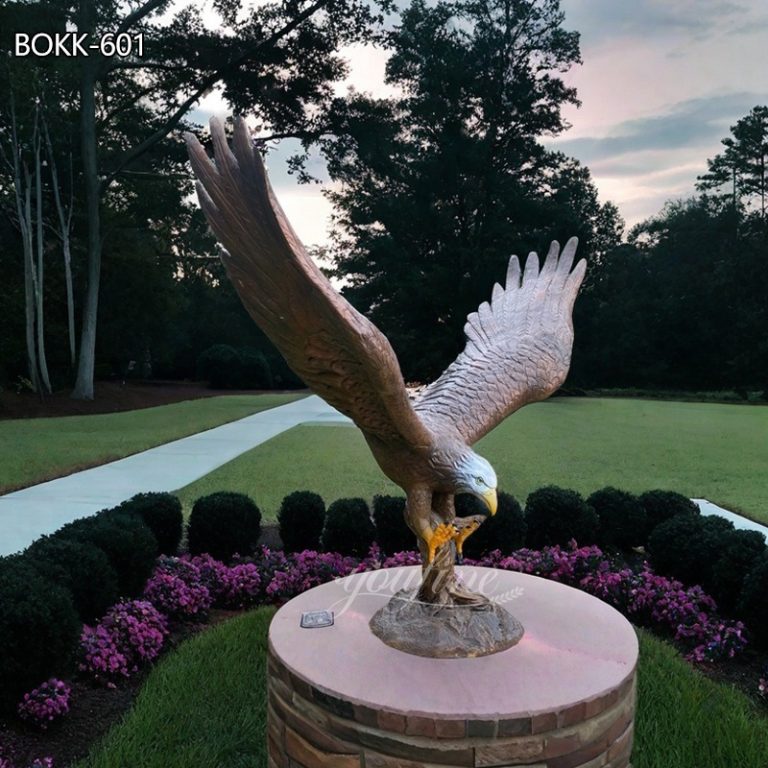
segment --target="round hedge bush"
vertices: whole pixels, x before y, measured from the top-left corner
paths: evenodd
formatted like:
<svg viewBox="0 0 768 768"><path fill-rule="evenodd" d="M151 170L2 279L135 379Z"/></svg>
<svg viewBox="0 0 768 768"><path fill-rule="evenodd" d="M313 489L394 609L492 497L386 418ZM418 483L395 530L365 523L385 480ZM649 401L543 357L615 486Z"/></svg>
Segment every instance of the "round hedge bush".
<svg viewBox="0 0 768 768"><path fill-rule="evenodd" d="M711 580L711 594L716 599L719 608L732 613L736 608L740 598L745 577L757 560L766 551L765 537L757 531L743 530L733 530L724 537L724 546L712 569Z"/></svg>
<svg viewBox="0 0 768 768"><path fill-rule="evenodd" d="M486 519L477 530L465 540L463 550L466 557L477 559L497 549L506 555L523 546L526 538L527 526L522 508L513 496L504 492L499 492L497 513L491 517L484 503L472 495L462 494L455 497L456 514L460 517L482 514L486 515Z"/></svg>
<svg viewBox="0 0 768 768"><path fill-rule="evenodd" d="M646 514L646 528L648 537L655 527L665 521L680 514L688 514L699 515L700 511L697 505L685 496L677 492L662 490L652 490L639 495L638 500L645 510Z"/></svg>
<svg viewBox="0 0 768 768"><path fill-rule="evenodd" d="M399 496L375 495L373 501L373 515L376 534L375 535L376 541L384 554L391 555L399 552L416 550L418 546L415 534L411 531L406 522L405 518L406 498Z"/></svg>
<svg viewBox="0 0 768 768"><path fill-rule="evenodd" d="M597 515L593 508L575 491L552 486L546 486L531 493L527 498L525 510L525 519L527 526L527 545L533 548L555 545L565 546L573 539L580 545L596 544L599 523Z"/></svg>
<svg viewBox="0 0 768 768"><path fill-rule="evenodd" d="M208 382L210 388L216 389L233 388L239 386L243 376L242 362L239 354L236 349L228 345L218 344L208 348L201 353L197 361L197 375L200 379Z"/></svg>
<svg viewBox="0 0 768 768"><path fill-rule="evenodd" d="M45 578L71 591L73 604L82 622L91 623L104 615L108 608L116 602L119 596L117 575L104 551L91 543L72 540L59 539L46 536L34 542L24 553L24 560Z"/></svg>
<svg viewBox="0 0 768 768"><path fill-rule="evenodd" d="M744 579L743 587L737 610L738 615L752 632L757 643L762 649L768 649L768 552L764 552L754 563Z"/></svg>
<svg viewBox="0 0 768 768"><path fill-rule="evenodd" d="M200 498L195 502L188 522L188 546L190 553L194 555L206 553L217 559L227 562L236 554L247 555L254 551L261 534L261 512L252 499L244 494L232 492L218 492Z"/></svg>
<svg viewBox="0 0 768 768"><path fill-rule="evenodd" d="M181 502L177 497L170 493L142 493L135 496L117 507L115 511L138 515L153 533L157 541L158 549L161 554L176 555L182 537L183 529L183 514Z"/></svg>
<svg viewBox="0 0 768 768"><path fill-rule="evenodd" d="M325 504L321 496L311 491L296 491L283 498L278 515L279 531L285 552L299 552L305 550L318 550L326 513Z"/></svg>
<svg viewBox="0 0 768 768"><path fill-rule="evenodd" d="M69 671L78 639L80 624L68 590L46 579L20 557L0 558L0 641L2 648L0 655L0 708L8 712L15 707L22 695L53 675L61 676Z"/></svg>
<svg viewBox="0 0 768 768"><path fill-rule="evenodd" d="M129 598L138 596L143 592L144 586L153 569L158 553L157 542L154 535L141 519L135 516L122 514L115 510L109 510L92 517L80 519L66 525L54 534L55 538L61 540L73 540L94 545L105 553L117 577L119 596Z"/></svg>
<svg viewBox="0 0 768 768"><path fill-rule="evenodd" d="M660 524L652 532L648 542L648 550L651 562L657 572L677 578L687 586L700 585L707 590L711 589L713 581L713 568L724 548L727 538L733 531L733 525L728 521L715 515L705 517L684 512Z"/></svg>
<svg viewBox="0 0 768 768"><path fill-rule="evenodd" d="M241 366L241 379L238 386L249 389L271 389L273 386L273 380L269 365L265 357L261 352L247 348L238 350Z"/></svg>
<svg viewBox="0 0 768 768"><path fill-rule="evenodd" d="M634 495L612 487L606 487L595 492L588 497L587 502L596 512L599 520L598 543L605 548L615 548L626 552L645 543L646 539L647 521L646 511Z"/></svg>
<svg viewBox="0 0 768 768"><path fill-rule="evenodd" d="M375 538L375 530L367 503L359 498L337 499L329 506L321 539L322 548L328 552L337 552L344 555L359 557L366 556Z"/></svg>

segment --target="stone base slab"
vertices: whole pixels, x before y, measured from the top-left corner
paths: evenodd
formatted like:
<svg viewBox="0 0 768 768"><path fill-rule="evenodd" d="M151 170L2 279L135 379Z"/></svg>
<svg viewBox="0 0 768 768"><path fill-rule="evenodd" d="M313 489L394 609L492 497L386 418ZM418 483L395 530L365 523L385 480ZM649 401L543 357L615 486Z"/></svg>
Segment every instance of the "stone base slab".
<svg viewBox="0 0 768 768"><path fill-rule="evenodd" d="M631 754L636 688L637 639L631 625L614 609L586 593L543 579L522 574L467 566L458 569L470 587L511 606L527 630L518 645L493 655L467 659L431 659L404 653L386 645L369 631L368 620L396 592L418 580L418 568L401 568L355 575L309 590L282 607L271 622L268 679L268 747L270 768L505 768L627 768ZM328 628L300 629L302 611L334 610L335 624Z"/></svg>

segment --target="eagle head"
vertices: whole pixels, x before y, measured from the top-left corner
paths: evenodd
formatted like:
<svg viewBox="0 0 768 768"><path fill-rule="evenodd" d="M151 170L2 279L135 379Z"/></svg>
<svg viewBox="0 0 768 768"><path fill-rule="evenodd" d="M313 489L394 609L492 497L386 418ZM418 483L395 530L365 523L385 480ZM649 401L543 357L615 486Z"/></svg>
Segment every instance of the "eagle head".
<svg viewBox="0 0 768 768"><path fill-rule="evenodd" d="M456 493L466 493L474 495L485 503L489 510L491 515L495 515L497 508L497 479L495 471L488 461L471 450L461 458L456 467Z"/></svg>

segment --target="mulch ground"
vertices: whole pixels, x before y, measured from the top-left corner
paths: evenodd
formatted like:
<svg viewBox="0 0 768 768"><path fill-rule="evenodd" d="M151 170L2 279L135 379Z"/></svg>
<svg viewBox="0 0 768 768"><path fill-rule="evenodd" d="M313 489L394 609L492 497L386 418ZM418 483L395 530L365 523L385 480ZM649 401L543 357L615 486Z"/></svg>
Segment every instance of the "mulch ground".
<svg viewBox="0 0 768 768"><path fill-rule="evenodd" d="M127 382L99 382L95 384L94 401L72 400L69 390L58 391L42 399L33 392L16 393L10 390L0 390L0 419L13 419L100 414L140 409L164 405L183 401L227 394L258 394L253 390L212 390L200 383L172 381L131 381Z"/></svg>
<svg viewBox="0 0 768 768"><path fill-rule="evenodd" d="M79 677L66 680L72 689L70 711L45 732L26 724L14 716L0 720L0 757L11 757L13 764L23 768L37 758L52 757L55 768L66 768L86 756L99 739L128 711L151 669L150 667L112 690L95 684ZM189 637L239 613L235 611L211 610L206 623L172 626L172 633L166 643L164 653L170 652Z"/></svg>

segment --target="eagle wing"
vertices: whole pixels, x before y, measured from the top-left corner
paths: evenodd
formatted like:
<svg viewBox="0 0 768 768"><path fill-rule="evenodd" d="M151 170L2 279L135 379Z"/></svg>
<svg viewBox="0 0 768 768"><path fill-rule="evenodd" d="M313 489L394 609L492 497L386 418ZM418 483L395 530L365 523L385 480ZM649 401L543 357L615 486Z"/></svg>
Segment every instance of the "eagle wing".
<svg viewBox="0 0 768 768"><path fill-rule="evenodd" d="M192 134L185 135L195 176L200 203L211 227L227 251L222 256L227 272L248 312L285 357L290 367L318 394L368 432L386 441L400 440L412 445L429 445L431 435L412 408L395 354L386 337L337 293L307 253L284 214L274 194L261 159L243 119L236 119L233 146L230 150L221 121L211 119L215 163Z"/></svg>
<svg viewBox="0 0 768 768"><path fill-rule="evenodd" d="M509 262L505 289L497 283L493 288L491 301L483 303L476 312L469 315L465 327L467 341L464 351L435 382L426 388L415 404L415 410L432 428L457 430L461 439L471 445L486 434L507 416L525 404L544 399L562 385L569 369L573 340L572 312L575 299L586 272L586 262L582 259L571 272L578 240L571 237L560 255L559 243L553 241L543 267L539 270L539 259L535 253L529 254L522 277L518 259L514 255Z"/></svg>

